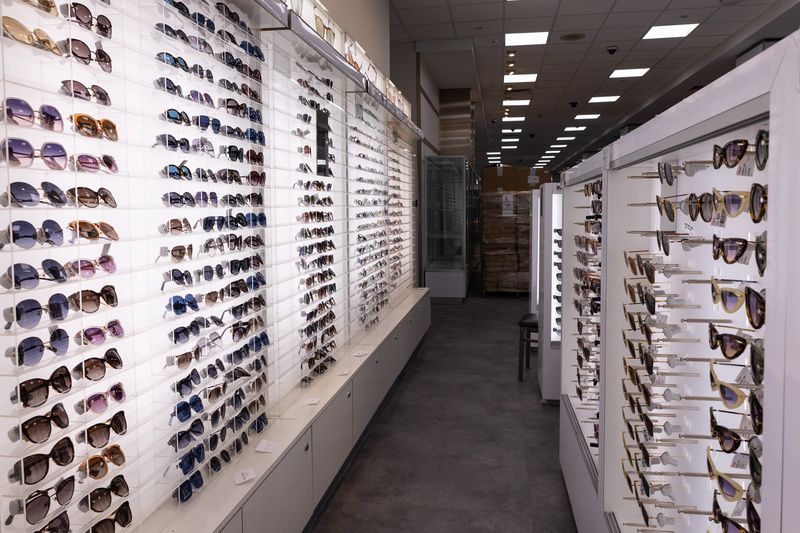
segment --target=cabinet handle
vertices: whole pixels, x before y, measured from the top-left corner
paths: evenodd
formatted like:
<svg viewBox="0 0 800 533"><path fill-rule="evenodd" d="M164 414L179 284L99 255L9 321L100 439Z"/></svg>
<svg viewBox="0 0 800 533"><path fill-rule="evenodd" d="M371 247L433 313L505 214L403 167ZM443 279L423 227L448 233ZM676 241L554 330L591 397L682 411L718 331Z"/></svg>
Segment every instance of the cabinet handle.
<svg viewBox="0 0 800 533"><path fill-rule="evenodd" d="M349 399L351 396L352 392L350 391L348 391L347 396Z"/></svg>
<svg viewBox="0 0 800 533"><path fill-rule="evenodd" d="M309 450L310 446L308 443L306 443L304 449L304 451L308 452L307 451Z"/></svg>
<svg viewBox="0 0 800 533"><path fill-rule="evenodd" d="M379 363L379 359L377 357L375 360L376 365L377 364Z"/></svg>

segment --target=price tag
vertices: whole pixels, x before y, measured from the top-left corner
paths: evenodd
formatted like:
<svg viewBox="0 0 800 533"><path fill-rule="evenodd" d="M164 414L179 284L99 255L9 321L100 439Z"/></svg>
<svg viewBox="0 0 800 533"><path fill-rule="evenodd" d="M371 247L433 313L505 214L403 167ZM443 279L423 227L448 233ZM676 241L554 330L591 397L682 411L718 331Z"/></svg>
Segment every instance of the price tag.
<svg viewBox="0 0 800 533"><path fill-rule="evenodd" d="M362 357L366 355L366 352L362 350L357 351L353 352L353 357Z"/></svg>
<svg viewBox="0 0 800 533"><path fill-rule="evenodd" d="M343 371L342 369L339 373L340 376L345 376L350 374L349 370L345 369Z"/></svg>
<svg viewBox="0 0 800 533"><path fill-rule="evenodd" d="M737 376L735 380L736 384L745 385L754 384L751 369L748 367L744 367Z"/></svg>
<svg viewBox="0 0 800 533"><path fill-rule="evenodd" d="M713 215L711 221L711 225L717 227L725 227L727 218L727 214L725 213L724 209L722 209Z"/></svg>
<svg viewBox="0 0 800 533"><path fill-rule="evenodd" d="M688 223L689 222L684 222L683 226L686 231L691 234L695 233L694 232L694 227L693 225Z"/></svg>
<svg viewBox="0 0 800 533"><path fill-rule="evenodd" d="M750 416L747 414L742 414L741 417L739 427L740 430L746 430L748 431L753 430L752 422Z"/></svg>
<svg viewBox="0 0 800 533"><path fill-rule="evenodd" d="M254 468L251 467L233 474L233 480L235 485L239 485L249 481L256 477L256 472Z"/></svg>
<svg viewBox="0 0 800 533"><path fill-rule="evenodd" d="M737 263L748 265L753 255L753 250L755 250L751 247L748 247L742 256L737 261Z"/></svg>
<svg viewBox="0 0 800 533"><path fill-rule="evenodd" d="M754 157L750 155L745 155L747 156L743 157L737 168L736 175L739 176L752 177L754 174Z"/></svg>
<svg viewBox="0 0 800 533"><path fill-rule="evenodd" d="M304 404L310 406L316 405L322 400L318 397L310 397L305 400Z"/></svg>
<svg viewBox="0 0 800 533"><path fill-rule="evenodd" d="M257 446L255 451L262 453L271 453L273 449L274 443L268 440L261 440Z"/></svg>
<svg viewBox="0 0 800 533"><path fill-rule="evenodd" d="M666 383L666 377L663 375L657 374L655 374L651 376L650 380L652 384L658 385L662 385Z"/></svg>
<svg viewBox="0 0 800 533"><path fill-rule="evenodd" d="M747 502L743 499L739 499L736 504L733 511L732 516L742 516L745 511L746 503Z"/></svg>
<svg viewBox="0 0 800 533"><path fill-rule="evenodd" d="M732 458L731 463L731 468L739 469L743 470L749 468L749 454L735 453Z"/></svg>

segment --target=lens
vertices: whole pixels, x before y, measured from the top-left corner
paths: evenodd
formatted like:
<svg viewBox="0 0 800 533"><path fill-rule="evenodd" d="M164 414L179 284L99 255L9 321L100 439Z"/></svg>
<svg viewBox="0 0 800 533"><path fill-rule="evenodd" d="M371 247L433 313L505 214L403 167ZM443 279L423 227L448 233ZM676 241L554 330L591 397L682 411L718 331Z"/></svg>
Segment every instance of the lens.
<svg viewBox="0 0 800 533"><path fill-rule="evenodd" d="M25 167L30 167L33 162L34 150L32 145L26 140L18 138L5 138L0 144L0 155L10 166Z"/></svg>
<svg viewBox="0 0 800 533"><path fill-rule="evenodd" d="M699 197L700 209L700 213L702 220L708 223L711 222L714 212L714 198L713 194L709 193L704 193Z"/></svg>
<svg viewBox="0 0 800 533"><path fill-rule="evenodd" d="M41 531L46 531L49 533L68 533L71 531L69 517L67 511L63 511L49 522Z"/></svg>
<svg viewBox="0 0 800 533"><path fill-rule="evenodd" d="M32 127L34 120L34 112L30 105L24 100L17 98L5 98L5 104L6 118L11 121L20 126L27 127Z"/></svg>
<svg viewBox="0 0 800 533"><path fill-rule="evenodd" d="M751 219L756 223L760 222L766 214L767 208L767 188L761 184L753 183L750 193L751 197L750 209Z"/></svg>
<svg viewBox="0 0 800 533"><path fill-rule="evenodd" d="M72 80L66 80L62 82L62 91L74 97L87 101L91 99L91 94L84 84L78 81Z"/></svg>
<svg viewBox="0 0 800 533"><path fill-rule="evenodd" d="M751 325L754 329L759 329L765 324L765 297L760 293L748 287L745 290L745 298L747 315Z"/></svg>

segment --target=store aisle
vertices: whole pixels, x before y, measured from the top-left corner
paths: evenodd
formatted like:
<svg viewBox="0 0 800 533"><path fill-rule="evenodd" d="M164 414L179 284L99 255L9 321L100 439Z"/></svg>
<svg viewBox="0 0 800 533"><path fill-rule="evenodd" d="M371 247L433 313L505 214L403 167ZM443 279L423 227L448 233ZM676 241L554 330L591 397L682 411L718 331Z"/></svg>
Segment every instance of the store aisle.
<svg viewBox="0 0 800 533"><path fill-rule="evenodd" d="M377 417L365 443L312 531L316 533L349 532L459 532L531 532L566 533L576 531L558 462L558 407L540 403L532 373L522 385L516 381L517 321L525 311L528 300L510 297L472 298L463 305L433 306L431 328Z"/></svg>

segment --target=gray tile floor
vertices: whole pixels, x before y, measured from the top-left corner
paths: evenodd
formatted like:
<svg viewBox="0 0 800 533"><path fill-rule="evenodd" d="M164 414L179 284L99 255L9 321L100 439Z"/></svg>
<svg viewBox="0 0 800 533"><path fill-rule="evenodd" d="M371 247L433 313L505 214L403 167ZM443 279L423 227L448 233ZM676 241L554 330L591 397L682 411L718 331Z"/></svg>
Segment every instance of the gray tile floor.
<svg viewBox="0 0 800 533"><path fill-rule="evenodd" d="M532 368L522 385L516 381L517 321L526 309L527 299L512 297L472 298L461 305L434 305L431 328L377 417L365 442L313 529L315 533L344 532L460 532L538 532L567 533L576 531L558 460L558 407L540 403Z"/></svg>

